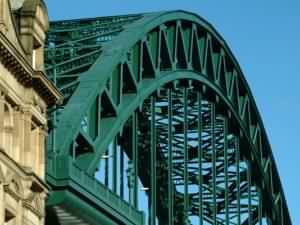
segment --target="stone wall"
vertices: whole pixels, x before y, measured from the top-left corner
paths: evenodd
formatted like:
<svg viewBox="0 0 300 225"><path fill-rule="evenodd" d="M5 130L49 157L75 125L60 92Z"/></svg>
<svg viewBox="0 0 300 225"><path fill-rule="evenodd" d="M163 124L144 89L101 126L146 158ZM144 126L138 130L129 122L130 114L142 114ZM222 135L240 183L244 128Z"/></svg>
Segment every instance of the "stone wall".
<svg viewBox="0 0 300 225"><path fill-rule="evenodd" d="M52 106L61 100L61 95L53 85L46 77L43 71L44 69L43 58L45 34L48 28L48 19L47 10L42 0L0 0L0 225L40 225L44 224L45 201L48 191L45 182L45 141L47 134L47 107Z"/></svg>

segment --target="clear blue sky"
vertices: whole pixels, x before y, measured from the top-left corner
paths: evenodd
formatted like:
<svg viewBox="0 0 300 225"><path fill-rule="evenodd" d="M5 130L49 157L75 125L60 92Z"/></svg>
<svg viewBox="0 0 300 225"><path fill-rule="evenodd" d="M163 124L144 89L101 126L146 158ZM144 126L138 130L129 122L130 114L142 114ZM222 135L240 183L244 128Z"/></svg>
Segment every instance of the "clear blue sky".
<svg viewBox="0 0 300 225"><path fill-rule="evenodd" d="M51 20L123 14L178 9L182 9L198 13L212 24L224 38L237 58L248 81L263 119L276 161L294 225L300 224L300 117L300 0L254 0L250 1L236 0L143 0L110 0L106 1L94 0L46 0Z"/></svg>

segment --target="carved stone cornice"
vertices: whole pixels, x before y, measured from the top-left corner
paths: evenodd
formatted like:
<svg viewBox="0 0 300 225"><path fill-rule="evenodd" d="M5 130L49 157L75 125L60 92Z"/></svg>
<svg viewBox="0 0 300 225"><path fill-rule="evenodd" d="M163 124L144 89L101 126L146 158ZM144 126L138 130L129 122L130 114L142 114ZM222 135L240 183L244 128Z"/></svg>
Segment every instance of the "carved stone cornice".
<svg viewBox="0 0 300 225"><path fill-rule="evenodd" d="M6 153L1 147L0 149L0 162L4 163L5 165L13 171L17 172L20 178L24 180L30 180L32 185L30 186L35 186L39 193L40 192L46 192L48 191L48 187L46 183L38 176L34 173L32 171L30 168L26 168L20 165L15 161L8 155Z"/></svg>
<svg viewBox="0 0 300 225"><path fill-rule="evenodd" d="M5 192L7 193L11 196L17 201L19 201L23 199L23 197L19 194L21 193L19 193L15 190L10 187L10 184L5 184L3 187Z"/></svg>
<svg viewBox="0 0 300 225"><path fill-rule="evenodd" d="M40 218L44 217L45 212L44 211L44 205L42 201L44 201L40 198L39 194L35 193L32 192L30 196L22 201L22 205L26 208L33 212L35 214Z"/></svg>
<svg viewBox="0 0 300 225"><path fill-rule="evenodd" d="M20 83L26 87L32 87L44 100L48 106L52 106L52 105L61 103L63 98L62 94L58 90L46 77L43 71L36 71L32 68L30 64L18 51L3 34L4 33L0 32L0 61L12 74Z"/></svg>
<svg viewBox="0 0 300 225"><path fill-rule="evenodd" d="M46 200L42 198L40 193L30 190L30 192L28 196L24 196L23 194L11 187L12 186L11 182L4 185L3 186L4 192L8 194L18 202L21 201L23 206L24 207L28 209L39 217L41 218L44 217L44 205L43 201Z"/></svg>
<svg viewBox="0 0 300 225"><path fill-rule="evenodd" d="M0 185L3 185L4 192L10 196L18 202L21 202L22 206L26 208L36 215L40 218L42 218L45 216L44 203L48 192L48 188L46 184L35 174L30 170L32 169L27 169L21 166L6 154L4 150L0 148L0 160L1 164L0 168L6 165L7 169L7 173L2 182L0 180Z"/></svg>
<svg viewBox="0 0 300 225"><path fill-rule="evenodd" d="M36 207L30 203L26 201L23 201L23 206L28 209L40 218L43 218L45 215L44 211L34 208Z"/></svg>

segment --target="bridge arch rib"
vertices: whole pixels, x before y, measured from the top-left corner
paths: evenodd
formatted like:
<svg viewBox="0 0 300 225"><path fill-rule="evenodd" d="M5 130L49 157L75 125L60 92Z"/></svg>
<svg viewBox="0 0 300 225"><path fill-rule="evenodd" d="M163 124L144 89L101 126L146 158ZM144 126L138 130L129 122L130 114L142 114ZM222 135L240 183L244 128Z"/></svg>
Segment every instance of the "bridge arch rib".
<svg viewBox="0 0 300 225"><path fill-rule="evenodd" d="M154 208L160 206L163 212L166 207L160 202L162 198L168 199L171 205L172 201L183 200L184 219L194 224L194 219L188 218L201 214L200 224L232 224L230 207L234 207L238 216L234 217L236 224L291 224L279 177L265 131L253 97L237 61L224 41L212 26L195 14L182 11L167 12L129 16L130 23L120 19L122 25L104 35L97 28L102 22L92 23L93 19L86 20L76 27L76 21L67 21L54 24L55 30L49 34L48 53L49 73L66 94L67 98L51 136L47 177L54 193L60 188L70 186L75 190L80 187L68 184L68 180L90 180L102 159L110 157L107 152L111 145L137 150L139 124L143 118L152 134L147 136L145 130L139 132L146 135L151 143L148 147L150 160L149 171L140 178L146 190L150 184L150 189L146 191L150 201L149 223L154 225L157 218L164 223L175 224L180 215L171 220L166 218ZM159 109L164 110L165 121L171 121L164 132L168 144L167 153L174 144L172 138L179 134L179 144L182 148L182 176L183 188L175 185L175 192L179 194L174 197L154 193L158 185L152 177L157 174L156 153L159 136L155 131L163 125L157 119ZM89 68L83 60L73 71L68 63L76 63L78 59L87 59L91 54L85 51L68 57L56 64L57 54L61 48L77 49L76 41L70 41L67 45L58 42L60 25L64 28L90 30L91 39L79 39L81 45L90 46L102 42L98 49L94 49ZM203 182L205 175L209 177L206 183L208 194L204 195L204 190L198 190L201 195L197 200L198 206L192 198L195 194L190 194L195 176L191 175L189 154L196 139L201 141L207 134L210 147L198 143L198 154L206 149L208 153L207 159L201 154L199 166L206 163L209 167L198 173L199 182ZM133 172L137 175L140 165L135 151L127 156L133 161ZM137 189L131 196L130 204L136 209L137 203ZM168 185L176 180L175 172L168 170ZM173 98L177 99L178 112L172 110ZM236 178L229 169L234 163L238 164L235 168ZM171 207L172 211L166 211L170 219L177 211ZM176 124L174 114L182 119L181 125ZM239 203L229 193L230 184ZM85 190L80 193L86 198L91 190ZM193 126L203 129L193 134ZM138 220L127 218L130 223L136 224ZM72 174L73 170L84 172L79 175ZM138 185L136 177L133 182L136 190ZM165 155L165 159L170 160L171 155ZM66 170L60 172L63 163ZM202 200L209 195L210 201ZM180 132L172 130L179 126ZM55 110L54 116L55 124L57 115ZM128 144L124 137L131 139ZM264 222L263 217L268 217L268 221ZM116 220L124 221L122 216ZM207 128L200 127L206 123ZM209 175L203 172L208 169ZM110 40L105 43L100 40ZM147 117L142 117L144 111ZM199 113L197 118L193 113ZM97 202L97 197L91 201ZM203 204L200 208L200 198ZM224 182L219 181L222 176ZM206 113L210 119L205 118ZM218 193L223 188L224 192ZM112 17L110 23L114 23ZM60 202L66 201L61 198Z"/></svg>

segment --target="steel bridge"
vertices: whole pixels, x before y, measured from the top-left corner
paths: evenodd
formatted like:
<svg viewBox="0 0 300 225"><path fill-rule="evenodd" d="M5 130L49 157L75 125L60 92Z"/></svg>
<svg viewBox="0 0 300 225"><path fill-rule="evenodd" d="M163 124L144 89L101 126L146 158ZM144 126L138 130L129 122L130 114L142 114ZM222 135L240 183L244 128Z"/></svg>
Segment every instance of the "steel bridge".
<svg viewBox="0 0 300 225"><path fill-rule="evenodd" d="M50 117L47 168L47 180L51 190L47 205L47 225L97 225L181 225L186 224L197 225L291 225L288 209L269 142L252 94L237 61L224 40L210 24L195 14L183 11L168 11L155 13L59 21L51 23L45 55L46 70L49 77L58 87L65 96L63 104L49 111Z"/></svg>

